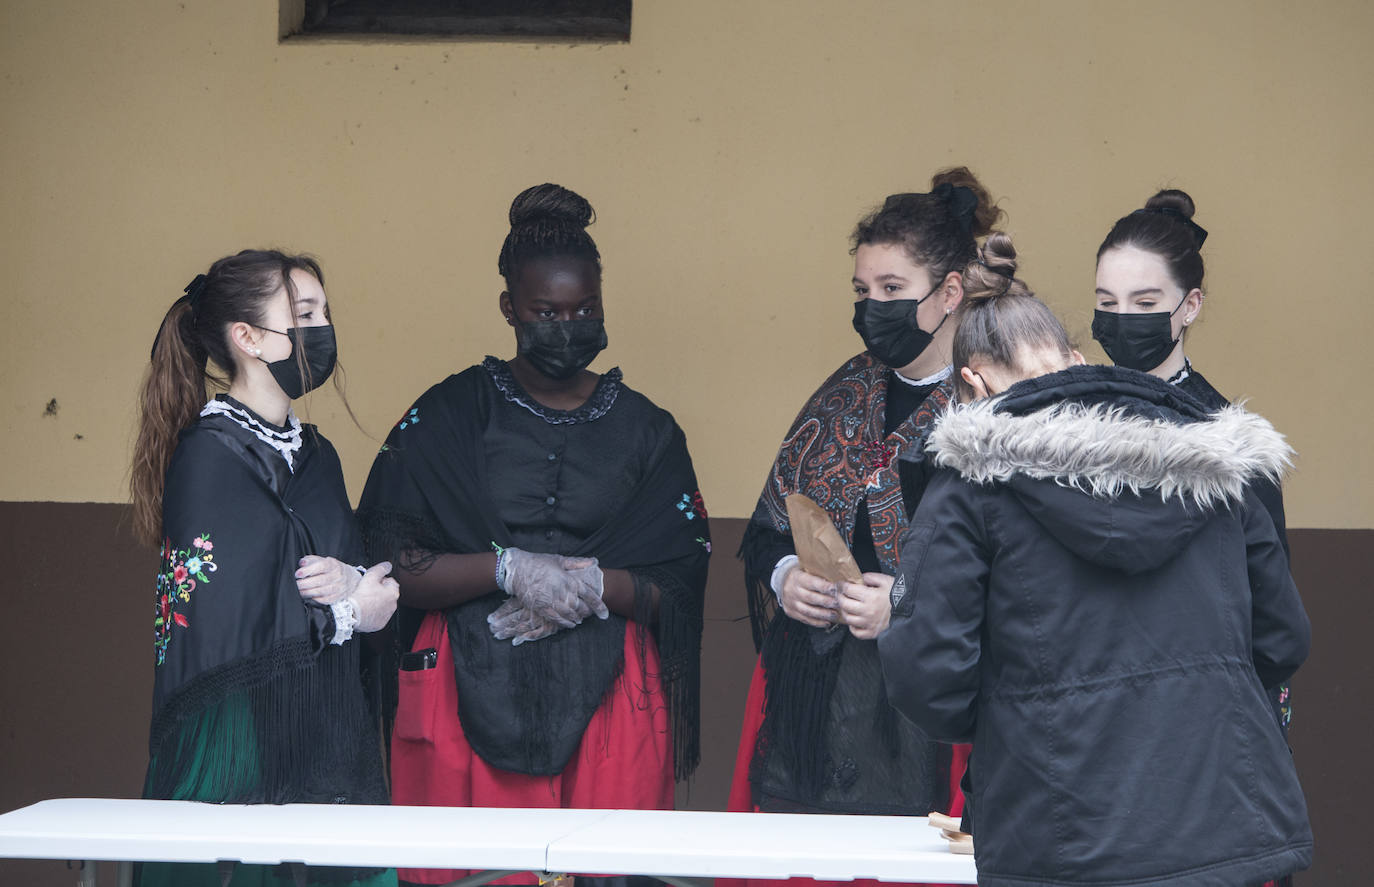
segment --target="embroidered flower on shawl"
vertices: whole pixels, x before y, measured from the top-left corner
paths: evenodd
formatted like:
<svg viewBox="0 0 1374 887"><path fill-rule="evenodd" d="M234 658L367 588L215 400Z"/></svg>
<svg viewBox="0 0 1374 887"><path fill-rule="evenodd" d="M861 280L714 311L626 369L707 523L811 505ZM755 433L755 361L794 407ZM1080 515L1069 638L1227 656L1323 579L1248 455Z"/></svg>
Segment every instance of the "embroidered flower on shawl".
<svg viewBox="0 0 1374 887"><path fill-rule="evenodd" d="M870 471L886 468L890 463L894 453L894 448L884 441L874 441L864 445L863 450L863 457L865 465Z"/></svg>
<svg viewBox="0 0 1374 887"><path fill-rule="evenodd" d="M162 550L162 567L157 577L155 603L154 638L157 666L164 663L173 625L189 628L189 621L185 614L177 611L176 604L189 602L191 594L199 584L210 582L208 574L217 569L212 552L213 546L207 532L196 537L190 549L173 549L170 540L165 540Z"/></svg>
<svg viewBox="0 0 1374 887"><path fill-rule="evenodd" d="M411 407L408 411L399 421L396 426L397 430L403 430L408 427L418 424L420 420L418 407Z"/></svg>
<svg viewBox="0 0 1374 887"><path fill-rule="evenodd" d="M675 506L683 513L687 520L706 519L708 515L703 500L699 491L694 491L690 493L684 493Z"/></svg>

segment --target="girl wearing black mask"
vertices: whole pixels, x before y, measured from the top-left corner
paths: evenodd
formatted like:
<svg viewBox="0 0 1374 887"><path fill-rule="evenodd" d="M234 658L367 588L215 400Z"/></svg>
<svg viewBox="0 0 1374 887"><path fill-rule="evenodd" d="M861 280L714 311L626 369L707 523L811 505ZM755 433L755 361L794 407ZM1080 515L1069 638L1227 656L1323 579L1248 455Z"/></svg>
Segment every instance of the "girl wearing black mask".
<svg viewBox="0 0 1374 887"><path fill-rule="evenodd" d="M1193 221L1194 203L1182 190L1160 190L1143 207L1117 221L1097 251L1096 306L1091 332L1114 364L1154 375L1179 388L1211 411L1230 404L1194 367L1183 352L1187 330L1197 319L1202 307L1204 266L1200 251L1208 232ZM1263 481L1256 489L1275 525L1284 548L1288 552L1282 496L1278 486Z"/></svg>
<svg viewBox="0 0 1374 887"><path fill-rule="evenodd" d="M710 538L684 435L670 414L624 384L618 368L599 375L586 368L608 343L603 324L600 255L586 229L594 215L586 199L555 184L530 187L514 199L498 266L506 284L498 308L514 333L516 355L508 361L492 357L432 387L405 412L374 463L359 509L370 547L397 562L402 606L399 700L392 738L393 799L400 804L519 807L672 808L675 776L684 778L698 762L699 643ZM465 874L448 870L402 870L403 881L445 884ZM501 883L536 883L528 875Z"/></svg>
<svg viewBox="0 0 1374 887"><path fill-rule="evenodd" d="M926 429L950 399L950 344L956 326L950 318L962 299L962 271L977 255L977 239L990 231L1000 213L971 172L959 167L935 175L930 193L892 195L853 232L853 326L867 349L845 363L808 399L783 442L742 544L755 638L761 654L750 691L730 802L731 810L924 815L935 809L959 814L963 803L957 789L966 750L931 744L887 705L873 639L886 627L899 542L925 483L919 454ZM783 499L793 493L804 493L825 509L850 548L866 581L840 588L798 566Z"/></svg>
<svg viewBox="0 0 1374 887"><path fill-rule="evenodd" d="M270 251L246 251L217 261L168 310L154 344L143 396L131 483L136 533L163 553L155 590L153 719L144 797L226 803L387 803L387 793L376 722L365 700L359 662L366 654L356 634L383 629L396 607L397 587L385 562L363 570L363 546L343 482L339 459L328 439L296 418L290 402L326 381L335 365L335 343L320 268L313 259ZM317 883L395 884L395 871L236 867L224 881L219 866L158 863L140 866L139 885L253 885ZM206 402L207 383L225 385L227 391Z"/></svg>
<svg viewBox="0 0 1374 887"><path fill-rule="evenodd" d="M1174 189L1158 191L1143 207L1117 221L1097 251L1096 306L1092 328L1093 336L1116 365L1149 373L1179 388L1212 412L1230 404L1195 368L1183 353L1187 329L1197 320L1202 307L1204 266L1200 251L1208 233L1193 220L1195 206L1188 193ZM1274 524L1285 554L1289 552L1281 487L1275 482L1263 477L1255 482L1255 491ZM1285 732L1292 717L1287 685L1273 688L1273 703Z"/></svg>

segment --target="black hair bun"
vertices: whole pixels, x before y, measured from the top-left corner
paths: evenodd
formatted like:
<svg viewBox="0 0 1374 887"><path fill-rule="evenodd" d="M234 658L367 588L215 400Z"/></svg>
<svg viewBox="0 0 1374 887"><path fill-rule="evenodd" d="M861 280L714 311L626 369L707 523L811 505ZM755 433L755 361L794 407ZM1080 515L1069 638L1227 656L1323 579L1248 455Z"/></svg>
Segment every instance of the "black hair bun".
<svg viewBox="0 0 1374 887"><path fill-rule="evenodd" d="M585 228L595 220L595 213L590 203L577 193L556 184L547 183L531 187L520 193L512 202L509 217L512 228L548 223Z"/></svg>
<svg viewBox="0 0 1374 887"><path fill-rule="evenodd" d="M1171 211L1186 220L1191 219L1195 212L1195 205L1193 200L1186 192L1176 189L1165 189L1158 192L1145 202L1144 209L1155 211Z"/></svg>

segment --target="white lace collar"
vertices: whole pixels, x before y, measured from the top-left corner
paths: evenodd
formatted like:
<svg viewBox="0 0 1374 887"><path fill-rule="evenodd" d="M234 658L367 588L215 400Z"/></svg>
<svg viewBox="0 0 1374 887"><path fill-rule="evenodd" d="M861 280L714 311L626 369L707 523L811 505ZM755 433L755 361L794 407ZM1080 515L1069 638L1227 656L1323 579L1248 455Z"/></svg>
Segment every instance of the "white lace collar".
<svg viewBox="0 0 1374 887"><path fill-rule="evenodd" d="M1189 377L1192 373L1191 361L1185 357L1185 365L1175 374L1166 381L1171 385L1178 385Z"/></svg>
<svg viewBox="0 0 1374 887"><path fill-rule="evenodd" d="M283 429L272 425L245 406L225 395L209 401L200 413L201 417L219 414L225 416L256 437L265 444L282 455L290 470L294 473L294 459L302 444L301 423L289 407L287 415L287 427Z"/></svg>
<svg viewBox="0 0 1374 887"><path fill-rule="evenodd" d="M915 387L926 387L940 383L951 376L953 369L952 365L947 365L935 373L929 376L916 380L909 379L898 372L894 370L894 375L900 380L910 386Z"/></svg>

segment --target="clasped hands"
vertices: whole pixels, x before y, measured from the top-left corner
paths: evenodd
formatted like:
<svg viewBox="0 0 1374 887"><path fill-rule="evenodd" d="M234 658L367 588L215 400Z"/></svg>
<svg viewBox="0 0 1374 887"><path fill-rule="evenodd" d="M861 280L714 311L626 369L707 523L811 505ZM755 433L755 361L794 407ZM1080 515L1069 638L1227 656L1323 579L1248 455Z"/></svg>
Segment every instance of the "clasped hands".
<svg viewBox="0 0 1374 887"><path fill-rule="evenodd" d="M863 583L842 582L834 583L794 565L785 575L778 596L783 610L790 618L814 627L825 628L838 624L844 624L857 639L874 639L889 625L891 611L889 597L894 578L883 573L863 573Z"/></svg>
<svg viewBox="0 0 1374 887"><path fill-rule="evenodd" d="M364 632L378 631L386 625L395 610L399 594L399 584L389 576L392 566L389 562L382 562L361 573L359 569L331 557L309 555L300 559L295 575L298 591L304 600L326 606L346 600L352 600L357 620L356 630Z"/></svg>
<svg viewBox="0 0 1374 887"><path fill-rule="evenodd" d="M604 578L596 558L577 558L531 552L516 548L505 548L499 556L498 585L511 597L487 617L492 636L499 640L511 639L514 646L548 637L560 630L574 627L593 614L602 619L608 618L609 611L603 600Z"/></svg>

